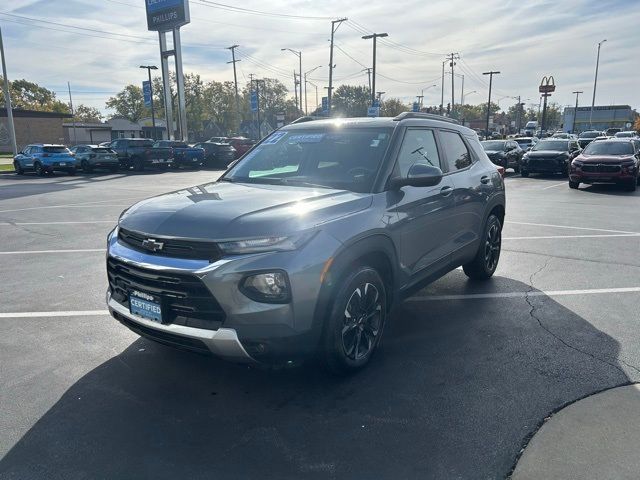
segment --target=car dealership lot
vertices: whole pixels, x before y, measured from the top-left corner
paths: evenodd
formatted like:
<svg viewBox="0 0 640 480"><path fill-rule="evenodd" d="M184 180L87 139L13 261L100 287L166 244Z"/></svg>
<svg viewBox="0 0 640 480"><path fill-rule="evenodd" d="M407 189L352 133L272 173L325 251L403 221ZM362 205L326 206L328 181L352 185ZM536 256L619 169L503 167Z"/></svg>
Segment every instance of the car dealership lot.
<svg viewBox="0 0 640 480"><path fill-rule="evenodd" d="M136 336L105 313L105 238L122 210L140 198L216 178L217 171L43 177L0 175L0 378L2 382L0 424L0 477L15 478L308 478L501 478L509 473L523 445L547 415L568 403L600 390L640 379L640 333L637 328L640 293L640 192L628 193L606 184L570 190L564 177L507 177L507 213L500 264L493 279L480 285L469 281L459 269L450 273L396 308L381 350L367 370L351 378L336 379L313 365L275 370L235 365L158 345Z"/></svg>

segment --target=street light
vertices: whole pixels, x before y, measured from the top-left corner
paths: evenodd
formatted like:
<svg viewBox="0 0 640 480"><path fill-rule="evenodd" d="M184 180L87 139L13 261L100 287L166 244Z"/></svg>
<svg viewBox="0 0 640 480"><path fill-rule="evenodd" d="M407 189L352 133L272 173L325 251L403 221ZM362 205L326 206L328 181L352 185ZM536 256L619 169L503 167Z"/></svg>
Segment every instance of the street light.
<svg viewBox="0 0 640 480"><path fill-rule="evenodd" d="M281 51L288 51L294 54L298 57L299 61L300 83L300 97L299 106L301 112L302 110L302 76L302 62L301 58L302 52L300 51L294 50L290 48L281 48ZM295 81L294 82L294 88L296 88Z"/></svg>
<svg viewBox="0 0 640 480"><path fill-rule="evenodd" d="M318 101L318 86L312 82L310 81L307 82L315 88L315 99L316 109L317 109L319 104Z"/></svg>
<svg viewBox="0 0 640 480"><path fill-rule="evenodd" d="M594 83L592 102L590 113L590 128L593 129L592 123L592 119L594 108L596 92L598 72L599 62L600 50L603 43L608 40L604 39L598 43L597 56Z"/></svg>
<svg viewBox="0 0 640 480"><path fill-rule="evenodd" d="M470 95L474 93L479 93L475 90L474 90L462 95L462 105L465 105L465 100L466 96Z"/></svg>
<svg viewBox="0 0 640 480"><path fill-rule="evenodd" d="M148 77L150 92L151 107L152 123L152 139L156 140L156 131L155 114L154 110L153 91L151 76L151 70L156 70L159 68L154 65L140 65L139 68L143 69L147 69L148 73Z"/></svg>
<svg viewBox="0 0 640 480"><path fill-rule="evenodd" d="M420 107L422 108L423 105L424 91L430 89L428 88L433 88L437 86L436 84L432 84L434 85L430 85L421 89L421 103Z"/></svg>
<svg viewBox="0 0 640 480"><path fill-rule="evenodd" d="M307 100L307 98L308 100L306 86L307 88L307 75L322 67L323 66L318 66L304 73L304 93L305 99L304 103L305 109L305 114L308 115L308 111Z"/></svg>

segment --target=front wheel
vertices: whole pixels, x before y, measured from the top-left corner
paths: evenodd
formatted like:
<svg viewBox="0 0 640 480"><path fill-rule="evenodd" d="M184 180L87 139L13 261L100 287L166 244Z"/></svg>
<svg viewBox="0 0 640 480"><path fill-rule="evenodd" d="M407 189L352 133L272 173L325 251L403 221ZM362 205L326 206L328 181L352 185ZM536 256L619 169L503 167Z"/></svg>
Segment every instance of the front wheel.
<svg viewBox="0 0 640 480"><path fill-rule="evenodd" d="M77 175L76 174L76 168L72 168L67 171L68 175L73 176Z"/></svg>
<svg viewBox="0 0 640 480"><path fill-rule="evenodd" d="M40 176L44 176L46 175L46 171L40 162L36 162L34 165L34 168L36 175Z"/></svg>
<svg viewBox="0 0 640 480"><path fill-rule="evenodd" d="M144 166L144 161L140 158L135 158L134 157L133 162L134 171L140 172L144 171L145 165Z"/></svg>
<svg viewBox="0 0 640 480"><path fill-rule="evenodd" d="M14 161L14 169L17 175L22 175L24 174L24 170L18 161Z"/></svg>
<svg viewBox="0 0 640 480"><path fill-rule="evenodd" d="M81 167L84 173L91 173L93 170L92 166L91 166L87 160L83 160L81 163Z"/></svg>
<svg viewBox="0 0 640 480"><path fill-rule="evenodd" d="M325 325L324 334L324 349L323 354L325 362L330 371L337 374L347 374L355 372L365 367L370 360L381 339L387 315L386 290L384 283L376 270L366 266L361 266L349 274L340 285Z"/></svg>
<svg viewBox="0 0 640 480"><path fill-rule="evenodd" d="M463 266L464 273L470 278L476 280L484 280L490 278L494 273L497 267L501 251L501 232L502 226L499 218L495 214L491 214L487 220L483 234L481 243L473 260Z"/></svg>
<svg viewBox="0 0 640 480"><path fill-rule="evenodd" d="M637 187L637 181L631 181L625 185L625 190L628 191L632 192L636 191Z"/></svg>
<svg viewBox="0 0 640 480"><path fill-rule="evenodd" d="M580 184L580 182L575 182L570 180L569 183L569 188L574 189L578 189Z"/></svg>

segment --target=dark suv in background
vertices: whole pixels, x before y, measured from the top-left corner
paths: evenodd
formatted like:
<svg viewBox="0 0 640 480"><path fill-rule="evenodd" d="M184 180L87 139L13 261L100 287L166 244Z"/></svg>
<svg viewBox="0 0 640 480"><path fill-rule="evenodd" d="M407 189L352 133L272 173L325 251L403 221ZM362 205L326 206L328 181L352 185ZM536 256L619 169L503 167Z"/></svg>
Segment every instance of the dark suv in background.
<svg viewBox="0 0 640 480"><path fill-rule="evenodd" d="M545 173L550 174L559 173L567 176L569 170L569 165L572 159L580 153L580 149L576 140L572 140L552 138L546 138L538 142L533 148L523 155L521 162L520 170L521 176L528 177L530 173Z"/></svg>
<svg viewBox="0 0 640 480"><path fill-rule="evenodd" d="M292 124L272 133L216 181L144 200L123 212L116 227L108 236L107 268L109 287L106 300L111 314L131 330L159 342L244 362L282 362L317 353L333 371L350 372L366 365L380 342L392 305L460 265L471 279L482 280L493 276L501 252L501 233L505 212L505 188L501 176L486 155L474 132L442 117L408 112L395 118L332 119Z"/></svg>

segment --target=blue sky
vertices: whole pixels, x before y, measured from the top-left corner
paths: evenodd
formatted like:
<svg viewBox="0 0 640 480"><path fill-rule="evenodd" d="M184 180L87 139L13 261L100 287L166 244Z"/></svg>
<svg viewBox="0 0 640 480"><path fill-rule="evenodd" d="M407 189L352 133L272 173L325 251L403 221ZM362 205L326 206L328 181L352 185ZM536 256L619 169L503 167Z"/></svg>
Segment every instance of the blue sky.
<svg viewBox="0 0 640 480"><path fill-rule="evenodd" d="M480 73L493 69L502 73L494 78L494 97L505 110L519 94L526 103L538 105L537 86L544 75L553 74L558 88L551 99L561 105L572 105L576 97L570 92L582 89L581 105L591 104L597 43L606 38L602 48L596 104L627 104L640 109L638 46L640 42L640 1L489 1L437 0L376 1L298 0L247 1L227 4L262 11L324 19L248 14L219 7L208 0L190 0L192 23L182 29L185 72L197 72L206 80L233 80L229 51L223 47L239 43L239 81L243 82L251 74L280 78L292 89L293 68L297 69L297 58L280 48L303 50L303 72L323 65L310 76L322 95L328 76L330 18L349 17L336 33L335 72L336 83L367 85L367 75L362 70L372 64L371 42L360 39L364 31L389 32L388 40L378 44L378 75L376 89L410 103L423 88L437 84L425 91L425 104L440 104L440 75L445 53L460 52L455 72L464 75L466 103L487 101L487 78ZM83 103L103 109L107 98L129 83L141 83L145 74L137 65L160 62L156 33L146 31L144 0L6 0L0 8L0 25L3 31L9 78L27 78L55 91L66 100L66 83L70 80L75 104ZM445 103L451 100L450 76L445 79ZM460 101L461 76L455 78L455 100ZM309 99L315 99L315 90L309 85Z"/></svg>

